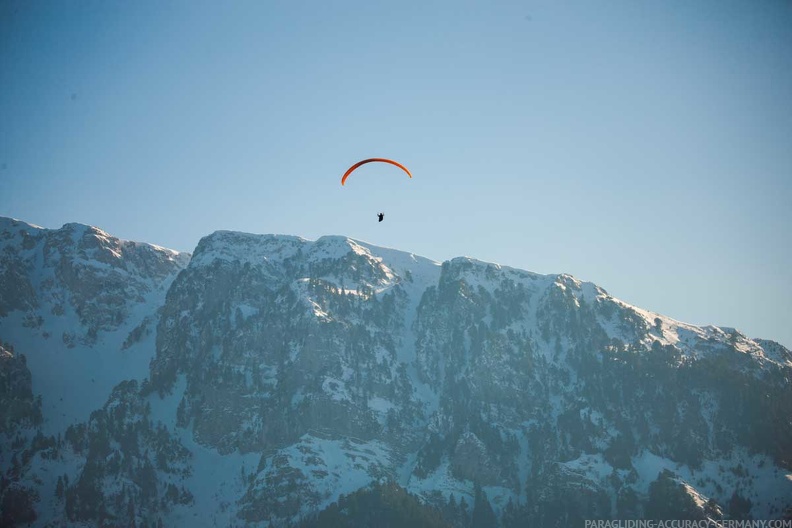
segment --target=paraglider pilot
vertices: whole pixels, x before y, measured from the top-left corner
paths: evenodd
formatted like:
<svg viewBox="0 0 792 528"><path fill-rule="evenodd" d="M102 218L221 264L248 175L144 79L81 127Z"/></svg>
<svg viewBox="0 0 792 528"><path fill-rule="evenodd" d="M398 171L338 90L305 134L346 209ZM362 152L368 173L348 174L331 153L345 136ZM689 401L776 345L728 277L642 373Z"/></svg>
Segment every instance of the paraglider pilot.
<svg viewBox="0 0 792 528"><path fill-rule="evenodd" d="M379 220L377 221L382 222L384 218L384 213L378 213L377 215Z"/></svg>

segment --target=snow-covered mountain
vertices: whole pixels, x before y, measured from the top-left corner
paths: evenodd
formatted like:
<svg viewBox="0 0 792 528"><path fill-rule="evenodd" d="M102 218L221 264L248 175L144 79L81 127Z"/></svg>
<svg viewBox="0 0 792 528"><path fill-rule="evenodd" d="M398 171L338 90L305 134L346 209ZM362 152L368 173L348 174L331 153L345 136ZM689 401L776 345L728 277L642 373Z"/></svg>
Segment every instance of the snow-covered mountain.
<svg viewBox="0 0 792 528"><path fill-rule="evenodd" d="M442 263L334 235L310 241L296 237L217 232L202 239L192 256L145 244L120 241L95 228L73 224L49 231L14 220L0 219L0 385L0 403L8 402L0 433L3 476L0 503L7 518L43 526L65 523L185 526L285 526L306 520L345 495L377 482L392 482L444 512L449 523L463 527L481 517L459 505L488 505L504 526L574 525L575 520L684 514L688 518L781 518L792 504L792 354L778 343L748 338L735 329L689 325L618 301L601 288L566 275L542 275L461 257Z"/></svg>
<svg viewBox="0 0 792 528"><path fill-rule="evenodd" d="M78 224L68 224L57 230L49 230L7 218L0 218L0 336L24 353L33 374L33 392L42 397L44 415L43 432L51 435L64 430L68 425L88 419L91 412L103 404L114 386L124 380L146 378L149 364L154 354L153 339L159 308L163 305L166 292L178 273L188 264L190 256L148 244L119 240L96 228Z"/></svg>

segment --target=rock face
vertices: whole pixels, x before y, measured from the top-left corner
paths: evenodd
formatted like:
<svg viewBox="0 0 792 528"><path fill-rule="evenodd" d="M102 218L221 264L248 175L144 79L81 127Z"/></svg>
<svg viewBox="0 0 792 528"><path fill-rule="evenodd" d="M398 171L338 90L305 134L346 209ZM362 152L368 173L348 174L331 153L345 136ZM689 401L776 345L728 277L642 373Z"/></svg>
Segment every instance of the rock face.
<svg viewBox="0 0 792 528"><path fill-rule="evenodd" d="M36 427L41 421L41 403L33 396L31 374L27 366L25 357L15 355L11 346L0 344L0 430L9 436L13 436L18 430Z"/></svg>
<svg viewBox="0 0 792 528"><path fill-rule="evenodd" d="M27 367L25 357L15 355L12 346L0 343L0 461L4 470L3 474L0 478L0 526L13 526L19 524L33 522L37 516L33 505L38 497L36 489L21 482L22 466L19 455L14 451L25 443L25 434L41 423L41 399L34 398L31 387L31 373Z"/></svg>
<svg viewBox="0 0 792 528"><path fill-rule="evenodd" d="M323 237L313 243L296 237L218 232L203 239L191 257L151 246L119 241L91 227L69 225L55 233L4 221L1 277L0 332L9 331L37 357L46 357L52 318L74 315L58 353L102 352L112 359L135 353L151 362L146 372L96 393L103 399L88 416L42 433L35 419L25 422L27 434L11 451L28 454L15 482L38 495L29 500L41 524L60 521L189 524L197 516L220 525L283 525L300 522L371 483L391 481L447 514L445 520L456 527L498 518L503 526L553 526L584 519L649 516L668 497L695 518L779 517L792 502L792 356L782 345L750 339L733 329L689 325L625 304L598 287L566 275L540 275L462 257L441 263L341 237ZM48 393L43 389L43 422L48 424ZM34 393L39 371L31 367ZM13 470L4 457L4 472Z"/></svg>

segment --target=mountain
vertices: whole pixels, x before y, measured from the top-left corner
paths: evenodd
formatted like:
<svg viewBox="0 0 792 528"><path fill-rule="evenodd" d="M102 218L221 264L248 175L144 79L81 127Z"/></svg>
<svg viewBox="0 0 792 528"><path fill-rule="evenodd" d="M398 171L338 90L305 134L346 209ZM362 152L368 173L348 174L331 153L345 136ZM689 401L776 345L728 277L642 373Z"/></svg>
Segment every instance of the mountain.
<svg viewBox="0 0 792 528"><path fill-rule="evenodd" d="M463 257L442 263L334 235L311 241L296 237L219 231L202 239L192 255L116 239L96 228L72 224L51 231L2 218L0 230L0 402L10 402L0 433L1 499L7 521L48 527L81 522L87 526L242 526L339 525L338 515L365 521L354 509L360 504L402 504L390 519L467 526L568 526L584 519L664 517L699 519L784 517L792 502L792 353L773 341L748 338L735 329L689 325L624 303L597 286L566 275L542 275Z"/></svg>

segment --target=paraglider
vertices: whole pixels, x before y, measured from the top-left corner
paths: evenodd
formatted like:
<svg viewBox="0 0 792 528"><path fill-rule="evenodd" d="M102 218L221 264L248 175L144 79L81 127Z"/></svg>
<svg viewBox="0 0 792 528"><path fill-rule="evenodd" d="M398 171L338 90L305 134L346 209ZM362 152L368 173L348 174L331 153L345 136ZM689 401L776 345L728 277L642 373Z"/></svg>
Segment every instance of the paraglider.
<svg viewBox="0 0 792 528"><path fill-rule="evenodd" d="M344 185L346 180L350 174L362 165L373 162L382 162L391 164L400 168L411 178L413 178L409 170L403 165L393 160L388 159L384 158L369 158L356 163L347 170L342 177L341 184Z"/></svg>
<svg viewBox="0 0 792 528"><path fill-rule="evenodd" d="M351 166L344 174L341 179L341 184L344 185L349 175L362 165L373 162L382 162L391 164L403 170L412 179L412 173L403 165L393 160L382 158L370 158L358 162ZM384 219L384 213L377 213L378 222L382 222Z"/></svg>

